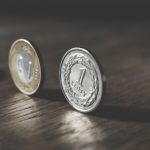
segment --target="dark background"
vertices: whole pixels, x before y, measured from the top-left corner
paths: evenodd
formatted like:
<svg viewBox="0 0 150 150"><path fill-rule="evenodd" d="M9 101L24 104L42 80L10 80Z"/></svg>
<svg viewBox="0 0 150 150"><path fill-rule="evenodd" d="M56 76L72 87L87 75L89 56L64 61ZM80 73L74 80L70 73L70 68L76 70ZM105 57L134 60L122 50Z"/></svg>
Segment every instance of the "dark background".
<svg viewBox="0 0 150 150"><path fill-rule="evenodd" d="M112 19L110 18L117 19L123 19L127 18L134 19L149 19L150 15L150 6L148 2L142 1L141 2L137 1L112 1L108 0L104 1L43 1L37 1L33 0L29 1L25 1L17 0L11 1L5 0L7 1L2 1L0 7L0 15L3 16L9 16L32 17L42 17L65 18L74 19L72 18L80 19L78 18L87 19Z"/></svg>

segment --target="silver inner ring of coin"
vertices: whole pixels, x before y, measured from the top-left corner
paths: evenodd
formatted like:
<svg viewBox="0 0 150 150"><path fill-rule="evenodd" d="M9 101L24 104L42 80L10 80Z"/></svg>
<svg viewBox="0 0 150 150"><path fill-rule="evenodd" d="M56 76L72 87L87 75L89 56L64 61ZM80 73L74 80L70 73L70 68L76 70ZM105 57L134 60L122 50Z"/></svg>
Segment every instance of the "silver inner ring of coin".
<svg viewBox="0 0 150 150"><path fill-rule="evenodd" d="M16 62L17 68L17 69L19 77L20 78L22 82L27 83L29 83L33 80L34 76L34 66L30 56L28 53L23 52L21 53L17 56Z"/></svg>

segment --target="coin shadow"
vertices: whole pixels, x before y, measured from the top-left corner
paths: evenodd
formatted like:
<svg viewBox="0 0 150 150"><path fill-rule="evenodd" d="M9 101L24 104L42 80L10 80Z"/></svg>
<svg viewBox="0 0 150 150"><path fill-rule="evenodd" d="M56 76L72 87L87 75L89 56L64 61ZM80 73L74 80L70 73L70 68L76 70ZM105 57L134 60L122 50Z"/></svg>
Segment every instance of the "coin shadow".
<svg viewBox="0 0 150 150"><path fill-rule="evenodd" d="M35 95L35 97L44 99L49 100L61 101L65 101L65 97L63 95L62 91L59 89L52 89L44 88L46 89L41 89L39 93Z"/></svg>
<svg viewBox="0 0 150 150"><path fill-rule="evenodd" d="M150 122L150 109L146 108L137 107L129 106L127 107L111 105L107 104L107 105L104 104L100 106L100 109L98 109L90 114L90 115L94 116L98 116L104 118L106 118L112 120L116 120L130 122L139 122L143 123ZM46 89L42 89L39 93L35 95L35 97L48 100L60 101L64 101L66 102L65 98L61 90L59 89L52 89L44 88Z"/></svg>
<svg viewBox="0 0 150 150"><path fill-rule="evenodd" d="M0 70L0 81L4 80L6 77L7 76L5 71L4 70Z"/></svg>
<svg viewBox="0 0 150 150"><path fill-rule="evenodd" d="M97 116L98 116L109 119L113 120L117 120L129 122L150 122L150 109L137 107L125 107L108 105L105 105L101 106L100 110L96 110L96 111L92 113L92 115Z"/></svg>

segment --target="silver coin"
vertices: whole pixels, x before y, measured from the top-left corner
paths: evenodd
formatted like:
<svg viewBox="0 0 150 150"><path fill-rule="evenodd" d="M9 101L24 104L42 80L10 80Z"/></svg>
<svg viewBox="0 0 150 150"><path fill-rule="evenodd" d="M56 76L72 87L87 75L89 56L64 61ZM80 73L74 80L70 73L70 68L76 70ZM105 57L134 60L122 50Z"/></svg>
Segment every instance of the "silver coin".
<svg viewBox="0 0 150 150"><path fill-rule="evenodd" d="M62 59L60 66L60 84L64 95L72 107L81 112L87 113L92 111L96 109L99 105L102 99L104 91L105 85L105 78L103 74L103 72L100 65L94 56L88 51L82 48L73 48L68 51L65 54Z"/></svg>

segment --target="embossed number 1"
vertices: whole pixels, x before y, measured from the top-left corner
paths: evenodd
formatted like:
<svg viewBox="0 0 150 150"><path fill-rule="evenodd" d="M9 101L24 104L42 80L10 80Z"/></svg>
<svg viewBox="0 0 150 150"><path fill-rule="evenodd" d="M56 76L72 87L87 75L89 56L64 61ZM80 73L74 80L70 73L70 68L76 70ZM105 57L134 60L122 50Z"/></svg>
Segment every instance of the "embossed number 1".
<svg viewBox="0 0 150 150"><path fill-rule="evenodd" d="M83 79L85 75L86 71L86 68L80 68L80 72L81 70L79 78L77 81L82 87L82 85Z"/></svg>

